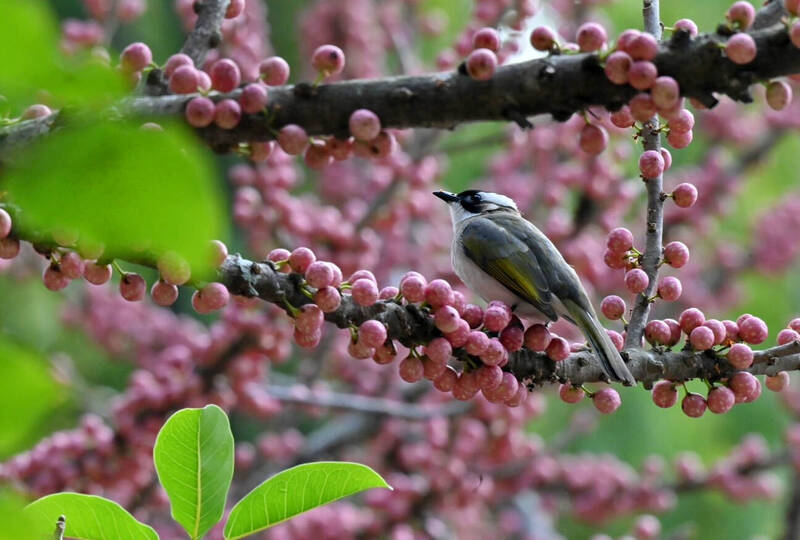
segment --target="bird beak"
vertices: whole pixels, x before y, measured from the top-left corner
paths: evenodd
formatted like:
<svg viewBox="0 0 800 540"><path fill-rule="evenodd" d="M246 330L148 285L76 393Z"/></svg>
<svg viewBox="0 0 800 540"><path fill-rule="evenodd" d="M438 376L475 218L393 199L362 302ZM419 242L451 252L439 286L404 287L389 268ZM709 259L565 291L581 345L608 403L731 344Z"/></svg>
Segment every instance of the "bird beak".
<svg viewBox="0 0 800 540"><path fill-rule="evenodd" d="M450 203L458 202L459 198L455 194L443 191L437 191L432 194L449 204Z"/></svg>

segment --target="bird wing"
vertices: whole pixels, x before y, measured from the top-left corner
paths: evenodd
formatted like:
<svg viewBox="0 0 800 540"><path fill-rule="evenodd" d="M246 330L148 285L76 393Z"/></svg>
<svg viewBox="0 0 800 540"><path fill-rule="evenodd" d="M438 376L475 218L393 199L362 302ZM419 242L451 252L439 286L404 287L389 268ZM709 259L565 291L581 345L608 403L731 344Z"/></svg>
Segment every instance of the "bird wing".
<svg viewBox="0 0 800 540"><path fill-rule="evenodd" d="M553 321L559 318L551 302L553 298L548 279L537 257L535 250L531 249L532 238L526 238L523 230L522 237L509 231L508 224L493 216L472 218L465 226L461 233L460 240L465 255L481 269L522 299L532 305Z"/></svg>

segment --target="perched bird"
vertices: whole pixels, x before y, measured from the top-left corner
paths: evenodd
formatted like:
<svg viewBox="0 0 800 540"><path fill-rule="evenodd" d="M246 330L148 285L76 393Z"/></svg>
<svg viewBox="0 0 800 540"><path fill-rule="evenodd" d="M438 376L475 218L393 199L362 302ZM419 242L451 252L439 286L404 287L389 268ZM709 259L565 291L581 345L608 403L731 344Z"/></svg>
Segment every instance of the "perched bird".
<svg viewBox="0 0 800 540"><path fill-rule="evenodd" d="M458 194L441 191L433 193L448 204L454 228L451 256L454 271L467 287L487 301L498 300L505 302L517 314L525 319L549 322L562 317L579 327L596 353L606 374L612 379L634 386L636 382L607 333L600 323L577 274L549 239L531 223L522 217L514 201L505 195L468 189Z"/></svg>

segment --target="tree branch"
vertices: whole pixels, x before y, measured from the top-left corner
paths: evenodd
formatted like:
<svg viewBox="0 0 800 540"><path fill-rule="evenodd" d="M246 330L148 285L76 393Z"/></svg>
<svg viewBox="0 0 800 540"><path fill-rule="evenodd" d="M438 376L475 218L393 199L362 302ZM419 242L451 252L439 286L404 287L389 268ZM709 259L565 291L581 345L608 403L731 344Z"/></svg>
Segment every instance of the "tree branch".
<svg viewBox="0 0 800 540"><path fill-rule="evenodd" d="M791 495L787 503L785 518L785 529L783 537L784 540L800 540L800 473L795 472L792 476L792 486Z"/></svg>
<svg viewBox="0 0 800 540"><path fill-rule="evenodd" d="M663 349L642 350L633 346L622 353L633 376L647 388L660 379L669 379L677 382L698 378L713 380L726 378L736 371L721 354L713 351L697 352L690 350L675 351ZM326 320L343 329L358 325L369 319L375 319L385 324L390 338L410 347L420 346L441 335L435 327L429 310L415 304L404 305L394 300L380 301L368 308L359 306L347 295L343 295L340 309L325 315ZM221 266L219 278L233 294L249 297L257 297L285 308L285 301L296 307L312 302L303 291L303 278L298 274L285 274L274 271L270 263L256 263L232 254ZM519 380L539 385L568 381L575 384L605 381L605 377L599 361L591 350L579 352L556 364L543 353L523 349L511 354L507 367ZM748 371L754 374L773 375L782 370L796 370L800 368L800 341L755 352L753 365ZM467 359L468 355L462 349L456 349L453 354L459 359Z"/></svg>
<svg viewBox="0 0 800 540"><path fill-rule="evenodd" d="M288 123L300 124L310 135L347 135L350 112L359 108L368 108L377 114L385 128L428 127L450 129L464 122L500 121L548 113L560 122L591 106L601 106L614 110L629 101L638 92L628 85L614 85L606 77L595 53L554 56L500 67L490 81L477 81L457 72L404 77L346 81L312 87L309 83L270 88L268 114L245 115L237 128L226 130L211 126L197 131L215 149L225 151L241 142L273 139L275 130ZM748 65L737 65L725 58L720 45L726 38L717 34L706 34L691 38L684 32L677 32L661 45L661 51L655 60L659 74L671 76L677 80L685 97L693 97L710 106L717 102L714 93L725 94L736 100L748 102L752 100L748 88L756 81L800 72L800 50L791 44L784 24L778 23L750 32L758 47L758 56ZM132 97L121 107L125 112L150 118L181 114L187 101L196 95ZM237 90L229 95L214 95L213 99L239 96ZM19 129L12 125L6 132Z"/></svg>
<svg viewBox="0 0 800 540"><path fill-rule="evenodd" d="M651 305L650 299L656 292L659 262L661 258L663 230L663 173L654 178L644 178L647 195L646 232L646 245L641 264L649 279L648 285L645 291L637 296L635 305L627 331L625 343L627 348L640 346ZM661 37L661 28L658 0L644 0L643 14L645 31L653 35L658 41ZM643 124L642 133L645 151L661 151L660 123L657 114Z"/></svg>

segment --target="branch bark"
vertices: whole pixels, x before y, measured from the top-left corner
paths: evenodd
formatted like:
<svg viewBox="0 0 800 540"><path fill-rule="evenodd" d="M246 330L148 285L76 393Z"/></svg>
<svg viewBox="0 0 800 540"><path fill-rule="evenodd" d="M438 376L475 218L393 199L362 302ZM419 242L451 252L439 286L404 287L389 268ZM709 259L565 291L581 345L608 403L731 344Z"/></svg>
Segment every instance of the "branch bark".
<svg viewBox="0 0 800 540"><path fill-rule="evenodd" d="M660 379L669 379L677 382L698 378L713 380L726 378L736 371L720 353L712 351L698 352L690 350L643 349L632 347L623 351L623 356L634 377L647 388ZM404 304L391 300L380 301L368 308L359 306L347 295L343 295L340 309L325 315L326 320L343 329L358 325L369 319L376 319L386 325L389 337L408 347L420 346L440 335L428 309L415 304ZM257 297L285 308L286 302L296 307L312 302L303 291L303 278L298 274L285 274L275 271L270 263L260 263L247 260L237 255L227 257L220 270L219 278L233 294L249 297ZM535 386L568 381L574 384L606 381L599 361L592 351L577 352L562 362L555 363L543 353L525 349L511 354L507 367L519 380ZM779 371L800 369L800 341L756 352L750 372L757 375L773 375ZM455 349L456 358L467 359L468 355L462 349Z"/></svg>
<svg viewBox="0 0 800 540"><path fill-rule="evenodd" d="M630 322L627 328L626 347L637 347L641 345L644 328L649 316L652 298L656 291L659 263L661 258L663 229L663 173L654 178L644 178L647 195L646 232L646 245L642 260L642 267L649 279L648 286L642 294L638 295ZM659 40L662 32L659 11L659 0L644 0L643 13L645 30ZM658 115L654 115L643 125L642 134L645 151L660 151L661 145L660 125Z"/></svg>
<svg viewBox="0 0 800 540"><path fill-rule="evenodd" d="M347 135L349 114L357 108L368 108L377 114L385 128L425 127L451 129L462 123L482 121L503 121L541 114L551 114L556 120L564 121L574 113L592 106L601 106L615 111L638 92L628 85L615 85L606 78L596 54L584 53L554 56L500 67L490 81L477 81L459 72L341 82L313 87L309 84L269 88L269 113L244 116L240 124L231 131L209 126L198 131L211 147L223 152L242 142L273 139L275 129L290 123L301 125L309 135ZM727 95L736 100L750 102L749 86L757 81L800 72L800 50L791 44L784 24L777 22L750 32L758 47L757 59L746 65L737 65L727 59L720 46L726 38L719 34L705 34L692 38L686 32L677 32L663 44L655 62L660 73L677 79L684 97L693 97L712 107L716 102L715 93ZM194 94L133 97L119 107L124 112L151 118L181 114L186 103ZM227 95L213 95L213 100L239 96L237 91ZM20 129L19 125L5 129L10 132Z"/></svg>

